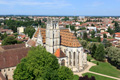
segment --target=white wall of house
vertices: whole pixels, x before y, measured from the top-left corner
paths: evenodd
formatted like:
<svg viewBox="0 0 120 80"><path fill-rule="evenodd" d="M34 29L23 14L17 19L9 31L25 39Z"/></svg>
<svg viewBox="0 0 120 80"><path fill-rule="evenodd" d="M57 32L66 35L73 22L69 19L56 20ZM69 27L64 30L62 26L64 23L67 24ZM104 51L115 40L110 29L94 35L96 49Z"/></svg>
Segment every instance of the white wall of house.
<svg viewBox="0 0 120 80"><path fill-rule="evenodd" d="M9 80L13 80L13 78L14 70L17 68L15 67L11 67L7 68L1 69L1 72L6 79L6 75L7 76Z"/></svg>

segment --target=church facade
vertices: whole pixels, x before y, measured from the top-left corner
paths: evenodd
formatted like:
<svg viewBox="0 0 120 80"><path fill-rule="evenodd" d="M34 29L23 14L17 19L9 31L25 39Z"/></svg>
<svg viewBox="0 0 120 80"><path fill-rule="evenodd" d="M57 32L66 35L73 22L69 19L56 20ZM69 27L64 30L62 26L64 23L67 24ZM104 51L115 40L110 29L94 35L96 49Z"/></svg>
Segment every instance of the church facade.
<svg viewBox="0 0 120 80"><path fill-rule="evenodd" d="M60 28L59 25L59 20L55 19L53 19L49 18L47 21L46 29L44 28L40 28L39 26L36 30L36 31L33 36L31 40L30 38L26 43L26 47L36 46L41 45L46 48L47 51L56 56L58 60L60 65L68 67L73 71L78 72L82 71L86 66L87 64L87 55L88 54L84 53L84 50L82 46L74 34L72 33L71 32L69 28Z"/></svg>

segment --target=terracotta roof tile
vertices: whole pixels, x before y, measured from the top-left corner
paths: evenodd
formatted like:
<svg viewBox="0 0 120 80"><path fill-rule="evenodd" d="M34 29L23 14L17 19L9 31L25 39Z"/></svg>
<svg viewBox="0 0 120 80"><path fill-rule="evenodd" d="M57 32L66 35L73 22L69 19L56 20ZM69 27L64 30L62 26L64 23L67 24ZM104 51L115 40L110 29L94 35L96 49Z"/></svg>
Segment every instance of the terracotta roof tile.
<svg viewBox="0 0 120 80"><path fill-rule="evenodd" d="M60 44L65 46L74 47L80 47L81 45L77 38L76 37L73 33L69 32L69 29L61 29L60 32L60 40L61 38ZM34 37L38 38L37 37L39 33L39 29L40 30L42 37L44 45L46 42L46 29L42 28L38 28L38 29L35 34Z"/></svg>
<svg viewBox="0 0 120 80"><path fill-rule="evenodd" d="M27 42L28 45L35 46L36 42L31 39Z"/></svg>
<svg viewBox="0 0 120 80"><path fill-rule="evenodd" d="M53 54L58 58L66 57L66 56L61 49L57 49L55 53Z"/></svg>

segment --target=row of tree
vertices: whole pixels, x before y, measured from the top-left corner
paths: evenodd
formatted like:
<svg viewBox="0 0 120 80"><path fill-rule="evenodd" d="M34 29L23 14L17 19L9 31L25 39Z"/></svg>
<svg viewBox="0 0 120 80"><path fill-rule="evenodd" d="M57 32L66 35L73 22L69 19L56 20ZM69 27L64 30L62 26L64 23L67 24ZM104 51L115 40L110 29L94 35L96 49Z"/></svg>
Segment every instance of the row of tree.
<svg viewBox="0 0 120 80"><path fill-rule="evenodd" d="M108 58L108 61L119 69L120 69L120 49L115 47L109 47L107 48L106 49L106 54Z"/></svg>
<svg viewBox="0 0 120 80"><path fill-rule="evenodd" d="M19 44L23 42L16 40L16 38L12 36L7 36L7 37L3 39L2 44L2 45L6 45Z"/></svg>
<svg viewBox="0 0 120 80"><path fill-rule="evenodd" d="M94 42L90 43L85 40L80 40L81 45L86 49L88 49L90 52L93 58L94 57L96 60L103 61L105 57L105 52L104 45L102 43Z"/></svg>

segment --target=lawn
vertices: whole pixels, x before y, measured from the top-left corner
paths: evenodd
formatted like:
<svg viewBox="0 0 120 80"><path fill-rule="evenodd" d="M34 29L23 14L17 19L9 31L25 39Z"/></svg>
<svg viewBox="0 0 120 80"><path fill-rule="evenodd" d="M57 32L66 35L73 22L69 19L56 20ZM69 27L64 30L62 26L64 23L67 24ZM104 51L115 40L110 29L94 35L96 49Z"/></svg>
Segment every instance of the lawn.
<svg viewBox="0 0 120 80"><path fill-rule="evenodd" d="M90 68L90 72L91 71L103 74L115 77L120 78L120 70L116 69L115 67L110 64L105 62L93 61L91 62L95 63L99 62L99 65L93 66L94 67Z"/></svg>
<svg viewBox="0 0 120 80"><path fill-rule="evenodd" d="M79 78L79 76L78 75L74 75L74 76L73 80L78 80Z"/></svg>
<svg viewBox="0 0 120 80"><path fill-rule="evenodd" d="M90 54L87 54L87 60L93 60L93 59Z"/></svg>
<svg viewBox="0 0 120 80"><path fill-rule="evenodd" d="M106 77L94 74L90 73L86 73L84 74L83 75L83 76L88 75L88 77L94 76L96 80L116 80L114 79L113 79Z"/></svg>

